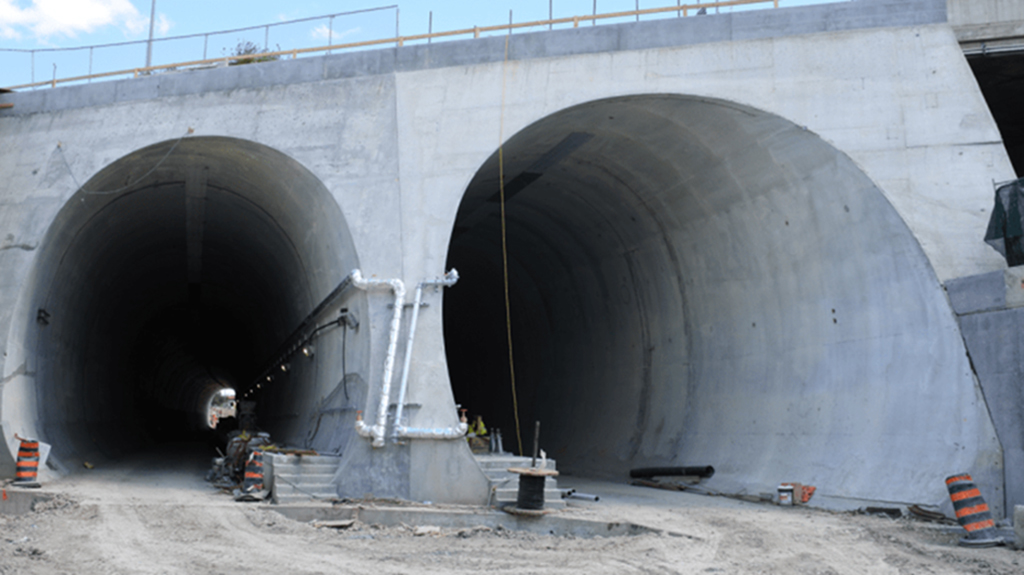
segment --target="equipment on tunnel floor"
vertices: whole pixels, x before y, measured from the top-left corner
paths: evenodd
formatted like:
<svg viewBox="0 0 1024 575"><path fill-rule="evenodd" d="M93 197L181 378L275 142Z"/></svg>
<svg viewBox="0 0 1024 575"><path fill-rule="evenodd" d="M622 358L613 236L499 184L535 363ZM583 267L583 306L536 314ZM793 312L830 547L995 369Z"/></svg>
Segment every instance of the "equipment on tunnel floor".
<svg viewBox="0 0 1024 575"><path fill-rule="evenodd" d="M998 186L995 193L995 203L984 239L990 246L1004 256L1009 267L1024 264L1024 214L1021 203L1024 196L1024 178Z"/></svg>
<svg viewBox="0 0 1024 575"><path fill-rule="evenodd" d="M544 494L547 477L558 477L558 471L546 467L546 455L542 461L541 468L537 467L538 453L543 454L539 447L540 422L536 420L535 425L534 445L531 468L509 468L508 472L519 474L519 483L516 504L514 510L507 507L503 508L513 514L519 511L534 512L542 510L544 506L545 498Z"/></svg>
<svg viewBox="0 0 1024 575"><path fill-rule="evenodd" d="M580 500L596 502L600 500L599 496L595 494L591 494L578 492L574 489L570 489L562 495L563 499L578 499Z"/></svg>
<svg viewBox="0 0 1024 575"><path fill-rule="evenodd" d="M493 453L500 454L504 453L502 442L501 428L494 428L489 438L489 453Z"/></svg>
<svg viewBox="0 0 1024 575"><path fill-rule="evenodd" d="M706 466L663 467L636 468L630 470L630 478L649 478L657 476L693 476L703 478L709 478L714 475L715 471L713 466Z"/></svg>
<svg viewBox="0 0 1024 575"><path fill-rule="evenodd" d="M16 476L13 485L15 486L29 488L38 488L42 486L37 479L39 460L39 440L22 438L17 435L14 436L20 443L17 460Z"/></svg>
<svg viewBox="0 0 1024 575"><path fill-rule="evenodd" d="M250 431L256 429L256 402L249 400L238 400L236 406L237 406L238 426L241 431Z"/></svg>
<svg viewBox="0 0 1024 575"><path fill-rule="evenodd" d="M780 484L777 489L778 497L777 503L781 506L794 506L794 486L789 484Z"/></svg>
<svg viewBox="0 0 1024 575"><path fill-rule="evenodd" d="M246 464L241 492L235 495L236 501L245 500L264 499L261 493L265 491L264 486L263 459L263 453L258 450L254 450L249 456Z"/></svg>
<svg viewBox="0 0 1024 575"><path fill-rule="evenodd" d="M997 535L993 518L988 506L970 475L966 473L960 473L946 478L946 483L958 522L967 532L967 537L960 539L959 544L966 547L989 547L1005 543L1004 539Z"/></svg>

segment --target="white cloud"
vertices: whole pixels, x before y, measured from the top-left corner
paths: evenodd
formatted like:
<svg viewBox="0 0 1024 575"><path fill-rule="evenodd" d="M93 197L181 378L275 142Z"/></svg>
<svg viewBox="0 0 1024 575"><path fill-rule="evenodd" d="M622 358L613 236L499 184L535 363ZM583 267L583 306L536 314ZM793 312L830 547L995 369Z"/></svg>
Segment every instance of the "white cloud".
<svg viewBox="0 0 1024 575"><path fill-rule="evenodd" d="M170 21L165 14L158 14L156 19L156 23L155 27L156 35L163 36L167 35L174 23Z"/></svg>
<svg viewBox="0 0 1024 575"><path fill-rule="evenodd" d="M326 40L330 39L334 42L336 42L347 36L360 33L362 28L358 27L340 31L334 31L332 36L329 27L325 24L321 24L313 29L311 32L311 36L315 39Z"/></svg>
<svg viewBox="0 0 1024 575"><path fill-rule="evenodd" d="M313 29L311 32L311 36L315 39L327 39L330 35L330 30L328 26L324 24L321 24Z"/></svg>
<svg viewBox="0 0 1024 575"><path fill-rule="evenodd" d="M139 35L148 31L148 18L139 13L129 0L0 0L0 37L11 39L21 38L26 35L33 36L37 39L47 39L54 36L75 37L80 33L87 33L106 26L117 26L130 35ZM161 30L170 29L170 22L163 16L157 23Z"/></svg>

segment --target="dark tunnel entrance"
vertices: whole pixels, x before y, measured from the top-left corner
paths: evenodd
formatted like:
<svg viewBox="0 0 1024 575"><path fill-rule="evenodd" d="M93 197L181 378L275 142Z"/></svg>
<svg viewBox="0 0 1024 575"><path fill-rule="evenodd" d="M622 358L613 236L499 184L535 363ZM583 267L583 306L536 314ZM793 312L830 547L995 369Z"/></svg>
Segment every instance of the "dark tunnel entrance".
<svg viewBox="0 0 1024 575"><path fill-rule="evenodd" d="M719 486L745 490L753 483L767 487L788 469L842 469L845 463L833 460L837 445L870 461L873 446L886 442L886 428L865 422L905 418L885 397L920 375L891 367L892 353L934 361L933 345L949 346L951 365L962 359L962 344L953 337L936 344L934 325L948 325L949 306L917 241L876 185L849 158L814 134L779 117L733 103L694 97L656 95L618 98L578 105L538 121L508 139L503 150L511 321L519 418L525 452L531 451L534 419L542 422L541 447L567 472L624 478L632 466L714 465ZM454 224L446 265L459 269L462 280L444 294L445 346L455 401L503 432L505 450L518 452L506 336L497 151L480 168L466 190Z"/></svg>
<svg viewBox="0 0 1024 575"><path fill-rule="evenodd" d="M310 406L319 398L321 374L337 375L330 344L323 346L325 352L296 364L294 369L257 390L253 382L277 348L317 304L357 262L348 229L334 199L318 179L291 158L257 143L227 138L193 137L149 146L112 163L88 181L61 210L48 232L28 286L28 310L34 317L26 338L26 356L37 367L35 393L37 427L59 460L120 456L166 442L210 443L218 432L208 425L212 397L222 390L233 389L256 400L259 426L283 442L302 445Z"/></svg>
<svg viewBox="0 0 1024 575"><path fill-rule="evenodd" d="M1018 177L1024 177L1024 117L1020 112L1020 103L1024 95L1024 53L1018 52L985 54L968 57L968 61L999 129L1008 154Z"/></svg>

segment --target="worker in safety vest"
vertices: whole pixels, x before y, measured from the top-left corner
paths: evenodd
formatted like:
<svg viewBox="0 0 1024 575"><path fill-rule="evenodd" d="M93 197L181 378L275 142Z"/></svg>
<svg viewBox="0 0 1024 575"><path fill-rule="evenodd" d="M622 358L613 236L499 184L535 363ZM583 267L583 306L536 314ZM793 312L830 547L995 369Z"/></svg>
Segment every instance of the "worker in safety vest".
<svg viewBox="0 0 1024 575"><path fill-rule="evenodd" d="M468 429L468 433L479 437L487 435L487 429L482 419L482 415L477 415L475 419Z"/></svg>

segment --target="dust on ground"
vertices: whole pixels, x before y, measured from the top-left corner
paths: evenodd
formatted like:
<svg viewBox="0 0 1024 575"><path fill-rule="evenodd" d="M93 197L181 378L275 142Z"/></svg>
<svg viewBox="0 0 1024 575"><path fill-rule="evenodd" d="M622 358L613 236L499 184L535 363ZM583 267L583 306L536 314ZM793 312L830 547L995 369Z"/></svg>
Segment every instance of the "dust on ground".
<svg viewBox="0 0 1024 575"><path fill-rule="evenodd" d="M384 528L357 522L342 528L318 527L284 518L266 503L238 503L202 481L202 466L181 465L160 469L151 462L139 461L132 465L73 475L43 489L56 495L24 516L0 516L0 573L76 574L265 573L455 574L538 573L696 573L829 575L834 574L1018 574L1024 572L1024 553L1007 548L971 549L956 546L957 536L931 524L911 520L828 512L805 508L788 508L604 482L564 479L581 490L603 496L599 502L580 502L559 514L591 520L629 522L660 530L636 536L586 538L544 535L489 527L451 528L406 525Z"/></svg>

